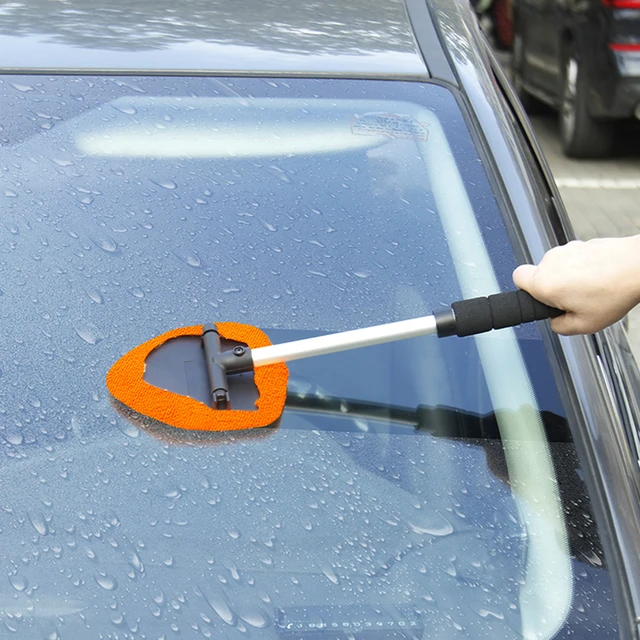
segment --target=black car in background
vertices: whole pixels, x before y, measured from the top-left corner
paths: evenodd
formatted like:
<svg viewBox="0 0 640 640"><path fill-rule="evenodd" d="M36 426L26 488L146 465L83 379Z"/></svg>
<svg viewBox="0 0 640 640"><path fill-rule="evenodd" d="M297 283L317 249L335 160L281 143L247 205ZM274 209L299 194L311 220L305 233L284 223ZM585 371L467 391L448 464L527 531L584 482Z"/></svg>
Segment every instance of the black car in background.
<svg viewBox="0 0 640 640"><path fill-rule="evenodd" d="M517 0L514 4L515 33L512 62L513 83L525 107L531 110L539 100L560 110L560 126L563 149L568 156L579 158L606 156L612 151L616 120L635 118L640 114L640 0Z"/></svg>

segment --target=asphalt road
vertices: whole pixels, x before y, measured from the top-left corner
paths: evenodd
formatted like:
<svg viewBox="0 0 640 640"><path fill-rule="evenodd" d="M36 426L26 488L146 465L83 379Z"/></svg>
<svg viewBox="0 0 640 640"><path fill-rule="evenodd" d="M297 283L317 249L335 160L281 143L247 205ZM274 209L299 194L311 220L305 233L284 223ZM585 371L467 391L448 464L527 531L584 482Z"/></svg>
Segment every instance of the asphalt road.
<svg viewBox="0 0 640 640"><path fill-rule="evenodd" d="M573 160L565 157L561 150L558 135L557 115L551 111L548 115L532 117L532 122L562 195L578 238L585 240L597 237L614 236L624 236L640 232L640 146L628 144L638 135L631 135L627 130L619 133L627 137L622 148L610 159L597 161Z"/></svg>

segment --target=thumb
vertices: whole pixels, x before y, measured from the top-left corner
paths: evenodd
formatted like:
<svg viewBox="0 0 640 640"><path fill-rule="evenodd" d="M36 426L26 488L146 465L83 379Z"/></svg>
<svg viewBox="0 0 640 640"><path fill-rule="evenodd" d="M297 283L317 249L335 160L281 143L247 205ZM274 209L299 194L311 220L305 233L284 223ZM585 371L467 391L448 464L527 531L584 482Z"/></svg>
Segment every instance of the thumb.
<svg viewBox="0 0 640 640"><path fill-rule="evenodd" d="M552 330L561 335L567 336L586 333L590 332L589 329L584 327L584 322L579 318L577 314L568 312L558 317L551 319L550 323Z"/></svg>
<svg viewBox="0 0 640 640"><path fill-rule="evenodd" d="M514 284L520 289L524 290L530 293L531 286L534 274L535 274L537 267L533 265L528 264L526 265L522 265L516 268L512 276Z"/></svg>

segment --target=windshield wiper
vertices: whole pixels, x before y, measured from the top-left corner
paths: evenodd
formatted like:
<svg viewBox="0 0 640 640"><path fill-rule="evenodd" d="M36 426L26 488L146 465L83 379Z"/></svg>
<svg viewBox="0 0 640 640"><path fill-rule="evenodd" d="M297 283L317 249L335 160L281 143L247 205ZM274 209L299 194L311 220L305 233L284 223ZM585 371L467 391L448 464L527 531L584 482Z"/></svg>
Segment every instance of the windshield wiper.
<svg viewBox="0 0 640 640"><path fill-rule="evenodd" d="M303 411L354 419L362 419L386 424L405 425L434 436L478 440L492 440L501 439L496 411L483 414L443 405L419 405L415 408L331 396L288 393L285 406L285 410ZM550 442L571 442L571 436L566 418L549 411L541 411L539 414ZM335 422L328 426L328 430L347 430L344 425ZM515 412L509 409L500 409L499 413ZM527 433L522 433L522 440L528 440Z"/></svg>

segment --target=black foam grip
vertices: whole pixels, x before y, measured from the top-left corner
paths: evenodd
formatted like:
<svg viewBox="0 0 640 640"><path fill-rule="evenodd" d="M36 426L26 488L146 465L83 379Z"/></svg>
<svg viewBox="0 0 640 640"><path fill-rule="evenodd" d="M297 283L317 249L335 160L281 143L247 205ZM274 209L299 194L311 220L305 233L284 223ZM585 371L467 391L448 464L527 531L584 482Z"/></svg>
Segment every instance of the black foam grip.
<svg viewBox="0 0 640 640"><path fill-rule="evenodd" d="M460 337L478 334L495 329L516 326L522 323L556 317L565 312L543 304L521 289L517 290L493 295L488 297L477 298L455 302L451 306L455 316L456 335Z"/></svg>

